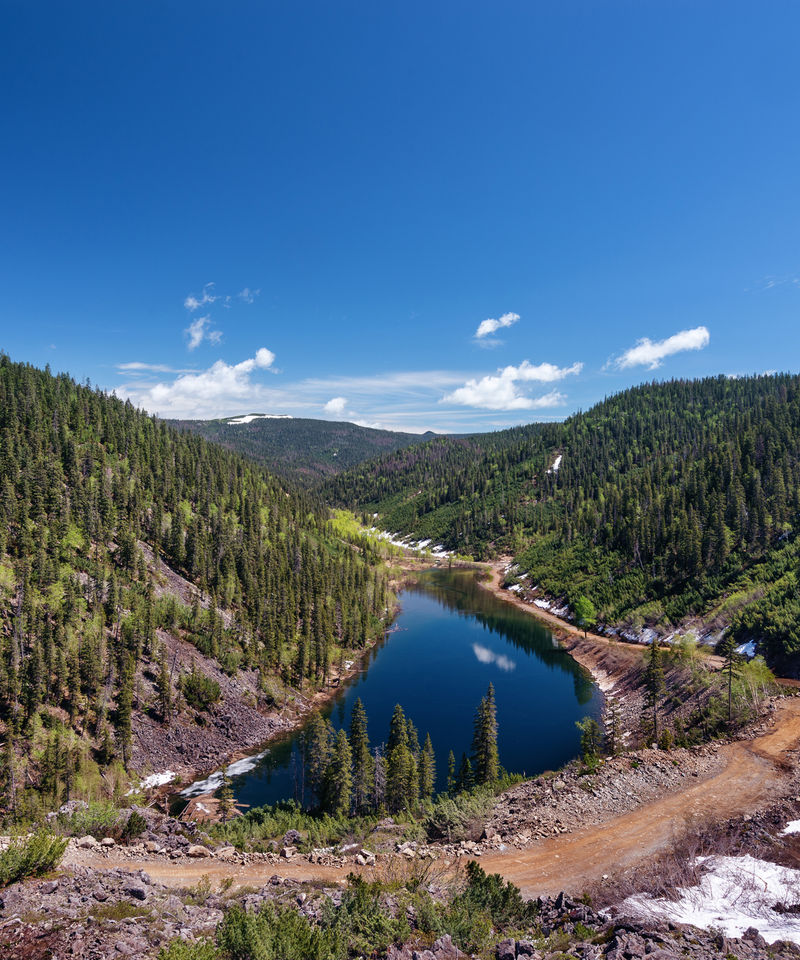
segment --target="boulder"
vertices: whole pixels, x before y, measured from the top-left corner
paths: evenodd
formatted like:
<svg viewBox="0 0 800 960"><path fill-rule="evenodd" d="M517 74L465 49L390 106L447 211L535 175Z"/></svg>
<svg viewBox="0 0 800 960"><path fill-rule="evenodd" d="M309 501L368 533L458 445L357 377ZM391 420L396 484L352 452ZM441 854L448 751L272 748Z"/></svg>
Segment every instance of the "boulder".
<svg viewBox="0 0 800 960"><path fill-rule="evenodd" d="M104 837L100 842L100 846L108 848L116 846L116 841L110 837Z"/></svg>
<svg viewBox="0 0 800 960"><path fill-rule="evenodd" d="M147 899L149 892L143 883L137 881L133 881L126 884L123 888L123 892L133 899L143 901Z"/></svg>
<svg viewBox="0 0 800 960"><path fill-rule="evenodd" d="M194 858L202 858L211 856L211 852L207 847L197 844L188 846L187 855Z"/></svg>
<svg viewBox="0 0 800 960"><path fill-rule="evenodd" d="M516 943L514 939L506 939L499 942L496 947L496 954L497 960L516 960Z"/></svg>
<svg viewBox="0 0 800 960"><path fill-rule="evenodd" d="M290 846L285 846L281 851L281 856L285 859L292 859L297 853L296 847Z"/></svg>
<svg viewBox="0 0 800 960"><path fill-rule="evenodd" d="M76 846L82 849L92 849L98 847L99 844L95 837L88 835L76 840Z"/></svg>

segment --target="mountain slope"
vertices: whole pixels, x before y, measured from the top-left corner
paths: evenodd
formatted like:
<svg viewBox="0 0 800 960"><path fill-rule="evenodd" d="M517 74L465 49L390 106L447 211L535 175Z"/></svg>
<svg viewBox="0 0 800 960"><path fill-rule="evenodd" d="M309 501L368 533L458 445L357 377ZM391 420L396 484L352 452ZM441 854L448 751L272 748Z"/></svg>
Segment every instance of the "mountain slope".
<svg viewBox="0 0 800 960"><path fill-rule="evenodd" d="M731 624L738 638L752 635L768 640L773 656L800 653L800 604L794 598L800 548L796 545L800 506L800 377L784 375L736 379L724 378L649 384L625 391L564 422L459 441L443 439L362 466L337 477L323 488L333 498L370 513L378 512L385 528L426 537L482 558L510 551L534 584L572 604L581 593L593 600L603 620L639 627L644 623L670 626L693 614L716 617L721 625Z"/></svg>
<svg viewBox="0 0 800 960"><path fill-rule="evenodd" d="M299 418L251 415L217 420L189 420L169 421L178 429L195 433L228 449L246 456L277 474L306 485L335 474L388 451L397 450L422 442L432 436L401 433L364 427L351 423Z"/></svg>
<svg viewBox="0 0 800 960"><path fill-rule="evenodd" d="M334 536L322 503L202 438L179 432L116 399L0 356L0 736L0 795L19 812L59 802L71 794L95 795L121 779L123 767L179 757L185 769L203 762L202 749L220 754L264 738L270 729L264 718L274 702L297 697L291 686L319 689L345 656L382 631L388 597L386 577L374 560ZM172 747L155 755L147 745L158 740Z"/></svg>

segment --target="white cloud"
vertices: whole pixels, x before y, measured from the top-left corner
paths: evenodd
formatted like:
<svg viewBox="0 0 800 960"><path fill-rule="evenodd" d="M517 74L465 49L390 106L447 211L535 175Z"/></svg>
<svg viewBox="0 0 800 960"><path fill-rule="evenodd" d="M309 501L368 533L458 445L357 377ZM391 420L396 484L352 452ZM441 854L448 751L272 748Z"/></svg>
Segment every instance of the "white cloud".
<svg viewBox="0 0 800 960"><path fill-rule="evenodd" d="M567 376L579 374L584 366L580 361L562 369L551 363L531 364L526 360L517 367L511 365L499 370L496 374L468 380L465 384L443 398L441 402L450 403L493 410L531 410L558 406L567 398L556 390L542 396L534 398L522 393L517 384L521 382L555 382Z"/></svg>
<svg viewBox="0 0 800 960"><path fill-rule="evenodd" d="M327 413L338 416L344 414L347 403L346 397L338 396L331 399L325 404L323 409Z"/></svg>
<svg viewBox="0 0 800 960"><path fill-rule="evenodd" d="M261 293L260 289L251 289L245 286L236 296L245 303L252 304L257 296Z"/></svg>
<svg viewBox="0 0 800 960"><path fill-rule="evenodd" d="M140 373L190 373L196 372L190 369L184 369L174 368L165 364L157 364L135 361L130 362L125 362L116 364L116 368L121 371L137 374Z"/></svg>
<svg viewBox="0 0 800 960"><path fill-rule="evenodd" d="M493 334L499 329L509 327L519 321L520 317L518 314L510 312L502 315L499 319L489 318L484 320L480 323L474 336L476 340L479 340Z"/></svg>
<svg viewBox="0 0 800 960"><path fill-rule="evenodd" d="M212 304L220 298L213 293L214 283L210 282L205 285L199 298L192 295L187 296L184 301L184 307L191 312L193 312L208 304Z"/></svg>
<svg viewBox="0 0 800 960"><path fill-rule="evenodd" d="M182 374L169 383L163 382L145 386L137 384L119 388L119 392L130 397L132 401L150 412L166 417L193 417L200 418L220 415L221 411L252 404L270 396L269 392L250 378L258 371L271 369L276 356L269 350L262 347L257 350L255 356L232 366L220 359L205 371Z"/></svg>
<svg viewBox="0 0 800 960"><path fill-rule="evenodd" d="M684 351L704 349L710 341L710 333L704 325L693 329L681 331L661 341L653 341L646 337L639 340L636 345L630 348L618 357L613 359L610 364L620 369L624 369L636 366L644 366L652 370L659 368L665 358Z"/></svg>
<svg viewBox="0 0 800 960"><path fill-rule="evenodd" d="M187 346L190 351L194 350L205 340L215 345L219 344L222 338L222 331L215 329L211 329L211 317L207 315L198 318L191 322L189 326L183 331L187 339Z"/></svg>

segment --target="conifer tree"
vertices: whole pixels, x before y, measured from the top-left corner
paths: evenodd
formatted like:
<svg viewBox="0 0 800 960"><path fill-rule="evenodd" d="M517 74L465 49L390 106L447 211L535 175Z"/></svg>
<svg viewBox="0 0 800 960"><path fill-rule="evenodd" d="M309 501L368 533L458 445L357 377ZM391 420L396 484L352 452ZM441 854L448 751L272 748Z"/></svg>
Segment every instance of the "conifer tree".
<svg viewBox="0 0 800 960"><path fill-rule="evenodd" d="M658 640L655 636L649 645L649 653L645 670L644 679L647 703L652 710L653 740L658 742L658 706L661 695L664 689L664 672L662 656Z"/></svg>
<svg viewBox="0 0 800 960"><path fill-rule="evenodd" d="M481 701L475 715L473 731L472 754L472 765L475 782L479 784L491 783L497 780L499 775L499 759L497 742L498 730L494 689L490 682L486 695Z"/></svg>
<svg viewBox="0 0 800 960"><path fill-rule="evenodd" d="M433 796L436 778L435 756L429 732L426 736L421 754L419 766L419 788L420 796L424 799L429 799Z"/></svg>
<svg viewBox="0 0 800 960"><path fill-rule="evenodd" d="M339 730L335 737L331 753L331 758L326 771L325 806L334 816L349 813L351 805L352 779L352 754L348 738L344 730Z"/></svg>
<svg viewBox="0 0 800 960"><path fill-rule="evenodd" d="M451 794L455 793L457 780L456 775L456 765L455 756L453 750L451 749L448 756L447 788L447 792Z"/></svg>
<svg viewBox="0 0 800 960"><path fill-rule="evenodd" d="M372 791L373 763L371 754L367 730L367 716L362 702L359 697L354 705L351 717L349 742L352 754L353 807L358 814L366 809Z"/></svg>

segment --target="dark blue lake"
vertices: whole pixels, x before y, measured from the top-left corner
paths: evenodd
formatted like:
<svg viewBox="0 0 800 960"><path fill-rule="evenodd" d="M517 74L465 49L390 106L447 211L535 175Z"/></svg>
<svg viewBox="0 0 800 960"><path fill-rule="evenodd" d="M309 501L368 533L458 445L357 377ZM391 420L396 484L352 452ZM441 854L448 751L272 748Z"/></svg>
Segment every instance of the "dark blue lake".
<svg viewBox="0 0 800 960"><path fill-rule="evenodd" d="M401 610L385 642L373 649L362 673L344 686L326 711L336 728L349 726L351 707L360 696L367 710L372 747L386 741L393 707L399 702L418 728L421 743L429 731L437 757L438 789L445 787L448 751L453 750L457 759L470 751L474 711L492 681L496 691L500 760L507 770L532 775L561 766L579 753L579 734L574 723L587 715L600 716L601 696L588 673L557 645L549 629L530 615L479 587L472 571L430 570L401 594ZM295 797L298 765L295 746L299 731L285 740L272 743L266 755L251 769L235 774L247 761L229 770L237 800L252 807Z"/></svg>

